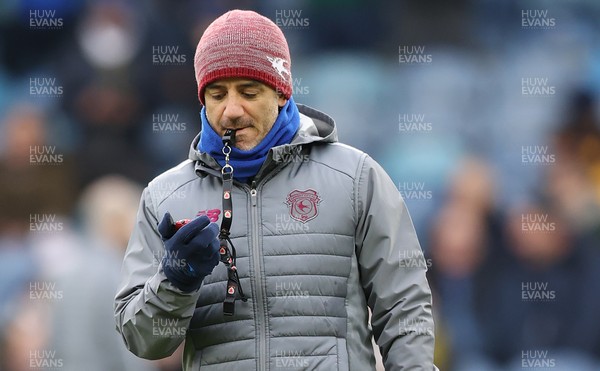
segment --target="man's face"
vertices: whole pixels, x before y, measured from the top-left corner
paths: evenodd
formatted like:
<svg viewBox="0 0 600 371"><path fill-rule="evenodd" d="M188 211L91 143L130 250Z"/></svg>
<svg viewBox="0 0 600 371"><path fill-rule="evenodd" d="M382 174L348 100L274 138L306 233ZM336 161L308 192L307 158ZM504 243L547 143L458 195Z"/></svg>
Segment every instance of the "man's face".
<svg viewBox="0 0 600 371"><path fill-rule="evenodd" d="M244 150L250 150L258 145L271 129L278 115L278 108L286 104L286 99L269 86L254 80L238 78L231 78L218 80L206 86L204 94L207 117L212 128L221 136L229 129L236 130L235 139L235 147Z"/></svg>

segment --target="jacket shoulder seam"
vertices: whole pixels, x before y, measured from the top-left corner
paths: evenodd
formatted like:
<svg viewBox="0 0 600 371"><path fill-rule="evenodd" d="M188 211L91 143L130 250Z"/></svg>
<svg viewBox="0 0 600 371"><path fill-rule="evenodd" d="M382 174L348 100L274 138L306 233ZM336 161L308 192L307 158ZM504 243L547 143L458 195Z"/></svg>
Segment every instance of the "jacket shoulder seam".
<svg viewBox="0 0 600 371"><path fill-rule="evenodd" d="M157 207L159 206L169 198L172 194L185 185L187 185L187 184L197 180L199 178L195 178L186 181L180 184L160 201L157 205Z"/></svg>
<svg viewBox="0 0 600 371"><path fill-rule="evenodd" d="M345 153L350 153L359 165L362 157L366 155L366 153L360 150L348 145L338 142L333 143L312 143L311 145L312 149L317 149L317 150L321 147L334 148L331 150L338 151L345 151ZM321 164L341 173L348 175L351 179L355 178L356 174L351 174L350 171L346 171L339 168L330 164L314 159L312 155L310 157L310 161Z"/></svg>
<svg viewBox="0 0 600 371"><path fill-rule="evenodd" d="M356 173L354 179L354 202L353 204L354 208L355 224L357 224L363 211L362 208L363 206L360 201L361 187L360 181L366 165L366 160L368 155L364 152L359 161L356 169Z"/></svg>
<svg viewBox="0 0 600 371"><path fill-rule="evenodd" d="M193 164L193 161L188 159L182 162L178 165L166 171L159 175L151 181L149 183L147 188L150 194L150 197L155 207L155 211L158 211L158 207L165 201L174 193L182 187L189 183L199 179L197 175L193 172L193 177L189 179L178 182L173 182L177 185L172 189L168 189L161 192L160 190L156 191L155 189L159 184L168 183L167 177L172 174L181 171L186 165ZM158 193L161 197L156 197Z"/></svg>
<svg viewBox="0 0 600 371"><path fill-rule="evenodd" d="M348 178L353 179L352 175L340 169L334 167L330 165L323 162L312 159L310 159L310 162L314 162L314 163L322 165L331 169L339 173L346 175Z"/></svg>

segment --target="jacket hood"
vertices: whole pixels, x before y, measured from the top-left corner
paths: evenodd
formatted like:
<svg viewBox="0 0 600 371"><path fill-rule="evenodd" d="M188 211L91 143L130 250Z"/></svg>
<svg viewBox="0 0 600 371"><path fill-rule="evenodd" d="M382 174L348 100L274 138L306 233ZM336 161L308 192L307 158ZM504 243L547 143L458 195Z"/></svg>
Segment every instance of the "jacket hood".
<svg viewBox="0 0 600 371"><path fill-rule="evenodd" d="M280 151L288 151L293 147L316 143L333 143L338 141L337 130L335 122L331 117L326 114L311 107L301 104L297 104L300 114L300 126L295 136L290 144L280 146L271 148L271 151L275 152ZM220 165L209 155L197 149L200 138L200 134L198 134L191 143L189 154L189 159L197 163L195 169L210 173L217 172L220 174Z"/></svg>

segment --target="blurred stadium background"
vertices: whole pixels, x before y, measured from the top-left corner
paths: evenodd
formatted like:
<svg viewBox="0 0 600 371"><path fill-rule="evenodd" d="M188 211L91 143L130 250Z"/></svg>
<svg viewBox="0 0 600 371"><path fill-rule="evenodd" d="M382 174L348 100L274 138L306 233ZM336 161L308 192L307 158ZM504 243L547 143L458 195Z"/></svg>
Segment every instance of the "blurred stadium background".
<svg viewBox="0 0 600 371"><path fill-rule="evenodd" d="M186 158L190 142L200 128L193 65L194 48L207 24L231 8L253 9L279 23L290 43L295 100L331 114L337 122L340 140L370 153L387 170L407 202L422 244L432 285L436 318L436 362L441 370L514 370L519 369L600 370L600 102L600 2L589 0L551 1L530 0L438 1L279 0L243 1L5 0L0 5L0 370L15 371L38 369L85 370L179 370L179 355L157 362L143 362L128 354L113 327L112 304L122 258L142 188L155 176Z"/></svg>

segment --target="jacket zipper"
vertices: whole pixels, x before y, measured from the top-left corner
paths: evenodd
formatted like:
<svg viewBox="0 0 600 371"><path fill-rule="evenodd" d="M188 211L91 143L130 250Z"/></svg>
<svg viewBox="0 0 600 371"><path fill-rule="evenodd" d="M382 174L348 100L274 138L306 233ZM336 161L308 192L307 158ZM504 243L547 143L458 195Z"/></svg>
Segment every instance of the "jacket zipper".
<svg viewBox="0 0 600 371"><path fill-rule="evenodd" d="M260 230L260 225L258 207L258 192L256 182L253 180L250 191L251 211L252 254L254 269L254 274L252 278L256 289L256 298L255 303L257 311L257 315L258 345L259 349L258 354L258 370L267 370L267 320L266 309L264 305L265 295L264 288L262 282L262 269L259 234Z"/></svg>

